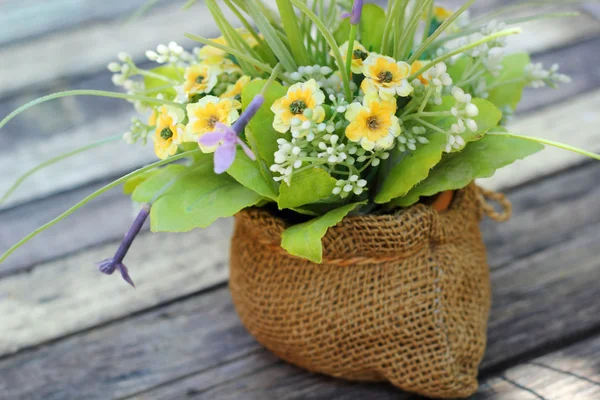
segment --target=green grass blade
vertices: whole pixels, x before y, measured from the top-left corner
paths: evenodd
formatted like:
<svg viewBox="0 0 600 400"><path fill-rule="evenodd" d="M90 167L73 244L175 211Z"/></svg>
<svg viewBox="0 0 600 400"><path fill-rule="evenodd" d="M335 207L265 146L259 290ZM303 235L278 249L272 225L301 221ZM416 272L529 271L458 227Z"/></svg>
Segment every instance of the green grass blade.
<svg viewBox="0 0 600 400"><path fill-rule="evenodd" d="M4 204L5 202L24 181L37 172L51 165L55 164L68 158L92 149L121 139L122 135L116 135L79 148L48 160L29 170L18 178L15 182L0 199L0 205Z"/></svg>
<svg viewBox="0 0 600 400"><path fill-rule="evenodd" d="M308 52L304 44L304 41L299 39L303 36L302 35L297 17L293 7L289 0L276 0L277 4L283 24L284 29L288 38L298 38L295 40L291 40L290 45L292 53L300 65L310 65L310 60Z"/></svg>
<svg viewBox="0 0 600 400"><path fill-rule="evenodd" d="M38 98L16 109L3 119L0 122L0 129L5 126L8 122L21 113L32 107L45 102L60 98L74 96L92 96L114 98L129 100L137 100L159 105L169 105L181 108L185 108L184 104L164 100L160 100L156 98L134 95L115 92L95 90L72 90L70 91L60 92Z"/></svg>
<svg viewBox="0 0 600 400"><path fill-rule="evenodd" d="M86 197L82 200L54 219L38 228L7 250L0 258L0 264L6 260L11 254L30 240L39 234L63 220L88 203L97 197L111 189L114 188L132 178L152 169L195 154L200 152L200 149L195 149L174 156L164 160L159 161L139 169L122 177L99 189Z"/></svg>

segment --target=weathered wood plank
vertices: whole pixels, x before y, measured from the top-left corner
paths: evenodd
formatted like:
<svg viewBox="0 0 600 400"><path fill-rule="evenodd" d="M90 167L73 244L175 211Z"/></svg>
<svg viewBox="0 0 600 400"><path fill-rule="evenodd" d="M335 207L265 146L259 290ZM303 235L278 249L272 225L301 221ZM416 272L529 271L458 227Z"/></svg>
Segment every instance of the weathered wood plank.
<svg viewBox="0 0 600 400"><path fill-rule="evenodd" d="M600 335L533 360L515 366L483 382L478 393L473 396L472 400L531 399L572 399L591 400L600 398Z"/></svg>
<svg viewBox="0 0 600 400"><path fill-rule="evenodd" d="M242 354L254 354L250 366L244 367L239 359L232 368L242 375L246 374L262 351L255 353L258 345L250 339L244 339L243 328L236 322L226 329L209 335L216 314L224 321L237 321L224 288L214 294L196 297L162 308L169 316L161 319L157 310L62 340L39 349L21 353L0 362L0 376L11 384L8 393L46 397L59 393L67 395L77 388L85 389L86 398L94 398L94 393L117 396L133 395L138 391L160 386L161 394L169 381L178 380L168 389L175 399L179 388L186 391L194 386L180 385L179 380L191 382L202 379L201 389L219 398L240 394L240 388L244 390L244 399L270 391L282 393L281 382L287 382L295 388L315 388L327 391L332 385L343 393L351 393L339 388L347 386L342 382L302 373L293 367L275 368L260 371L260 379L253 375L245 377L226 372L230 365L220 365L225 360L232 360ZM578 334L600 324L600 305L596 300L596 279L600 271L600 260L595 256L600 238L600 224L595 223L564 242L517 261L510 266L493 272L492 277L495 295L490 324L488 355L483 366L487 368L565 337ZM216 308L216 304L224 302L226 306L206 315L185 311L214 296L220 297L207 309ZM92 354L100 355L94 361L87 360L72 373L69 364ZM384 386L369 387L357 386L352 391L373 390L382 395L391 389ZM189 319L196 326L187 330L168 324ZM60 284L60 276L48 273L45 283L48 287ZM235 381L213 389L209 385L225 377ZM214 347L219 355L209 362L203 355ZM568 207L569 199L564 199L555 203L555 208ZM194 341L189 337L193 332L208 338ZM61 380L52 380L53 371L61 371ZM143 398L164 398L145 391ZM92 301L91 297L80 310L88 310ZM206 378L196 378L194 372L207 373ZM145 268L137 267L135 273L144 274ZM101 316L104 304L94 309ZM113 298L125 293L111 292ZM590 182L580 181L581 186L588 186ZM231 343L242 343L243 350ZM28 285L29 292L35 293L35 289ZM179 356L185 347L186 356ZM309 389L302 394L309 398ZM26 378L29 385L20 384ZM227 343L218 344L222 337ZM154 279L168 279L154 275ZM167 335L169 343L162 342ZM156 292L162 291L154 286Z"/></svg>

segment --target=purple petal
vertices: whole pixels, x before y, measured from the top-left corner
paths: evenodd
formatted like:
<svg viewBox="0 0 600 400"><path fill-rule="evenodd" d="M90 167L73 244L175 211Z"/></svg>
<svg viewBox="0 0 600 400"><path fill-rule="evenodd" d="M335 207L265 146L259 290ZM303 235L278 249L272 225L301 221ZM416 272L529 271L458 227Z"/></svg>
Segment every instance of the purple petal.
<svg viewBox="0 0 600 400"><path fill-rule="evenodd" d="M348 18L352 16L352 13L343 13L341 16L342 19L344 19Z"/></svg>
<svg viewBox="0 0 600 400"><path fill-rule="evenodd" d="M238 138L237 141L237 142L241 147L247 156L253 161L257 160L255 155L252 151L246 144L244 141Z"/></svg>
<svg viewBox="0 0 600 400"><path fill-rule="evenodd" d="M127 267L123 264L121 263L116 266L116 267L119 271L121 274L122 278L134 288L135 288L135 284L134 283L129 275Z"/></svg>
<svg viewBox="0 0 600 400"><path fill-rule="evenodd" d="M224 131L213 131L215 132L210 132L205 134L201 136L198 140L199 143L205 146L209 146L210 147L215 146L225 138L226 134Z"/></svg>
<svg viewBox="0 0 600 400"><path fill-rule="evenodd" d="M101 273L108 275L112 275L114 272L116 268L116 263L112 260L114 259L107 259L97 263L98 268Z"/></svg>
<svg viewBox="0 0 600 400"><path fill-rule="evenodd" d="M216 149L214 156L214 170L216 174L221 174L229 169L233 163L235 159L236 153L236 145L221 145Z"/></svg>

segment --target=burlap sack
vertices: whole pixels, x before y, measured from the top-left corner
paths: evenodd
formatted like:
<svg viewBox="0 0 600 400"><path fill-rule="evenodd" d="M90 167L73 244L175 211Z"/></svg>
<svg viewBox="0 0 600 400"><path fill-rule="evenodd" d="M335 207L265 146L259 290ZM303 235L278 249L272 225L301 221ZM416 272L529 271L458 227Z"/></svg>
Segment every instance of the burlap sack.
<svg viewBox="0 0 600 400"><path fill-rule="evenodd" d="M489 273L479 227L482 212L479 189L473 184L457 193L450 210L440 213L425 205L419 204L396 215L349 217L328 232L324 240L324 263L320 265L289 255L279 247L281 233L285 228L285 222L263 209L249 209L238 214L231 250L231 269L230 288L235 306L243 323L255 338L279 357L308 370L351 380L366 381L389 381L401 389L432 397L449 398L466 397L476 391L478 367L486 347L486 328L490 303Z"/></svg>

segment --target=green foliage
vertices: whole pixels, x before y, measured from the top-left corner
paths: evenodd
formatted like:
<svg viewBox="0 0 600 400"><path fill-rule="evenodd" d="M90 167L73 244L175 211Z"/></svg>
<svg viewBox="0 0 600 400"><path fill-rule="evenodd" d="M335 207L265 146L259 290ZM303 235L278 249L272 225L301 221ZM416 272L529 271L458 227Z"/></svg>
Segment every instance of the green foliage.
<svg viewBox="0 0 600 400"><path fill-rule="evenodd" d="M416 186L404 197L392 201L392 205L408 207L415 203L423 196L430 196L444 191L460 189L466 186L475 179L489 177L493 175L496 170L544 149L543 145L523 139L497 134L486 136L479 141L468 144L466 148L460 152L447 155L442 160L431 172L426 180Z"/></svg>
<svg viewBox="0 0 600 400"><path fill-rule="evenodd" d="M156 232L160 231L173 232L185 232L197 228L203 228L210 225L219 218L232 216L243 209L257 204L263 200L262 196L243 186L227 174L218 175L214 174L211 163L202 163L198 166L188 167L188 171L178 174L175 181L154 203L151 210L151 231ZM164 182L168 175L172 175L173 171L165 176L156 175L137 188L141 190L142 186L155 189Z"/></svg>
<svg viewBox="0 0 600 400"><path fill-rule="evenodd" d="M274 113L270 109L271 105L278 99L286 95L287 90L281 84L274 82L269 88L265 94L265 102L258 112L249 124L249 129L247 134L252 136L249 140L255 143L258 151L256 155L266 162L268 166L274 164L274 153L278 150L277 139L282 138L291 139L291 135L282 135L273 128ZM255 96L261 92L266 83L266 80L258 80L250 83L244 88L242 95L242 103L244 110Z"/></svg>
<svg viewBox="0 0 600 400"><path fill-rule="evenodd" d="M285 230L282 236L282 247L293 255L304 258L316 263L321 263L323 250L321 241L329 228L337 224L352 211L362 203L352 203L331 211L322 216L301 224L295 225Z"/></svg>
<svg viewBox="0 0 600 400"><path fill-rule="evenodd" d="M328 174L325 170L316 167L296 174L295 173L289 186L285 183L280 185L279 206L280 209L289 208L297 208L309 204L311 204L326 200L333 197L332 192L337 181Z"/></svg>
<svg viewBox="0 0 600 400"><path fill-rule="evenodd" d="M392 167L385 179L381 189L374 199L375 202L381 204L386 203L395 198L403 196L409 192L414 186L426 178L429 174L431 169L440 162L447 140L446 135L436 132L427 136L430 142L426 145L420 146L414 151L407 154L399 163Z"/></svg>
<svg viewBox="0 0 600 400"><path fill-rule="evenodd" d="M127 182L129 185L129 189L133 188L132 196L132 200L142 203L151 202L158 193L168 184L174 179L181 175L184 171L188 171L188 169L185 165L177 164L171 164L159 169L148 171L147 173L131 179ZM134 179L140 177L141 181L136 184ZM204 162L208 167L209 163Z"/></svg>
<svg viewBox="0 0 600 400"><path fill-rule="evenodd" d="M361 20L361 22L359 26L360 40L363 45L369 51L378 51L380 48L382 43L385 26L384 20L386 20L385 11L380 7L374 4L364 4ZM348 40L348 35L345 39Z"/></svg>
<svg viewBox="0 0 600 400"><path fill-rule="evenodd" d="M489 92L488 100L499 108L510 106L514 111L521 99L526 83L524 78L525 66L530 63L530 58L528 54L524 53L516 53L505 56L502 63L503 68L498 77L489 76L487 79L488 85L493 85L493 87Z"/></svg>
<svg viewBox="0 0 600 400"><path fill-rule="evenodd" d="M123 186L123 193L127 195L132 195L136 188L150 178L154 176L162 171L162 169L154 169L141 174L134 177L125 182Z"/></svg>
<svg viewBox="0 0 600 400"><path fill-rule="evenodd" d="M479 108L479 114L473 118L477 124L478 128L475 132L468 130L461 135L467 143L469 142L481 139L485 133L492 128L497 126L502 116L501 111L491 103L485 99L475 98L471 102ZM428 119L428 121L443 129L449 130L451 125L456 122L456 117L450 116L434 117ZM456 102L453 96L444 96L442 104L428 107L427 111L437 112L440 111L450 111Z"/></svg>
<svg viewBox="0 0 600 400"><path fill-rule="evenodd" d="M155 68L149 71L155 76L144 76L145 89L149 91L153 97L157 96L158 94L162 94L166 100L173 100L177 95L177 93L170 82L172 81L176 81L183 76L183 69L169 65ZM164 79L159 78L164 76Z"/></svg>
<svg viewBox="0 0 600 400"><path fill-rule="evenodd" d="M230 175L237 181L246 187L263 196L272 200L277 200L277 195L273 187L273 181L271 177L266 177L261 173L261 169L257 161L251 160L240 148L238 150L236 158L233 164L227 172Z"/></svg>
<svg viewBox="0 0 600 400"><path fill-rule="evenodd" d="M473 58L465 55L458 58L454 63L449 63L447 72L450 76L455 84L461 82L464 76L465 72L471 68L473 64Z"/></svg>

